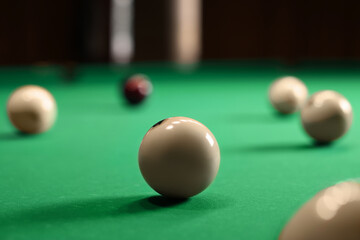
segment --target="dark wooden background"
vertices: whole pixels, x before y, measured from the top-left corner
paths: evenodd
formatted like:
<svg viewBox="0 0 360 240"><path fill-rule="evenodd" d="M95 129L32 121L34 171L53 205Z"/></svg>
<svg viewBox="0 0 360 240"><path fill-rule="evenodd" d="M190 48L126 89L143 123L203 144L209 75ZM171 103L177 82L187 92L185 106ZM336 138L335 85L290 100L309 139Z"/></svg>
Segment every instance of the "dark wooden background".
<svg viewBox="0 0 360 240"><path fill-rule="evenodd" d="M353 60L360 59L360 1L350 0L343 1L321 0L254 0L250 1L236 0L203 0L203 6L202 59L256 59L273 58L291 61L306 59L348 59ZM30 64L41 61L60 63L69 61L84 62L109 62L109 22L110 0L63 0L59 1L37 0L28 1L12 0L0 0L0 64ZM170 56L169 47L169 14L168 7L170 0L135 0L135 20L134 25L135 47L134 61L168 60Z"/></svg>

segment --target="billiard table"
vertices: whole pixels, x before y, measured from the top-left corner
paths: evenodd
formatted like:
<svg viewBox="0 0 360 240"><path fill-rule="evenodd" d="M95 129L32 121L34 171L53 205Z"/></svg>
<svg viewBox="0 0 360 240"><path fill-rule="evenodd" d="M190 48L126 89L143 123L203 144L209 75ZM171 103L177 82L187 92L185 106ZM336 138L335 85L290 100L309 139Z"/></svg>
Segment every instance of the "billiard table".
<svg viewBox="0 0 360 240"><path fill-rule="evenodd" d="M308 62L293 66L285 66L275 61L256 62L252 61L207 62L191 67L180 67L166 63L139 63L123 67L112 65L89 65L79 66L71 77L65 75L61 66L0 67L0 239L20 240L25 239L39 240L58 239L157 239L218 239L275 240L286 223L299 207L319 191L340 181L360 177L360 127L357 121L360 113L360 71L355 66L323 64ZM205 124L217 138L221 153L220 169L216 179L207 190L187 200L172 200L161 197L148 186L142 177L138 167L137 154L143 136L152 125L160 120L172 116L184 116L193 118ZM301 126L299 114L285 116L277 114L270 105L267 98L268 87L273 80L281 75L295 75L306 83L311 93L325 89L333 89L343 94L351 102L354 112L354 122L349 132L340 140L327 146L318 146L307 136ZM37 135L25 135L16 131L9 122L6 115L6 100L15 88L25 84L37 84L46 88L55 96L58 106L58 116L56 124L50 131ZM129 106L119 93L119 79L131 73L144 73L153 81L154 93L141 105Z"/></svg>

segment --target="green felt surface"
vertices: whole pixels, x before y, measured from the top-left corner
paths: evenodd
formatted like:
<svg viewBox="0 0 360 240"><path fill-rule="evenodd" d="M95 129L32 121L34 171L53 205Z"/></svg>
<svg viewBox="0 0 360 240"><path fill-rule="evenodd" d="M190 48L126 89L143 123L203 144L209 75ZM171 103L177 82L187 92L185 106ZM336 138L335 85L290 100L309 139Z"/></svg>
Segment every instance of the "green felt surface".
<svg viewBox="0 0 360 240"><path fill-rule="evenodd" d="M284 225L298 207L320 190L337 182L360 176L359 145L360 128L358 121L360 102L360 72L352 68L319 68L309 65L291 69L286 69L275 63L262 64L250 63L208 63L191 70L180 70L165 64L141 64L125 68L110 66L85 66L80 68L74 82L66 82L60 67L30 67L0 68L0 239L20 240L25 239L41 240L56 239L165 239L260 239L276 239ZM221 165L217 178L208 189L187 201L169 201L158 196L144 181L138 168L137 153L142 138L151 125L160 120L172 116L185 116L193 118L205 124L217 138L221 152ZM337 90L348 98L354 108L354 123L348 134L333 145L325 147L315 147L302 130L298 114L284 118L274 113L267 100L267 89L272 79L285 74L293 74L304 80L311 93L325 89ZM18 86L29 83L39 84L51 91L57 100L59 115L55 126L47 133L34 136L28 136L17 133L8 121L5 110L7 97ZM131 72L141 72L149 75L153 82L154 92L145 104L138 107L130 107L117 95L117 79Z"/></svg>

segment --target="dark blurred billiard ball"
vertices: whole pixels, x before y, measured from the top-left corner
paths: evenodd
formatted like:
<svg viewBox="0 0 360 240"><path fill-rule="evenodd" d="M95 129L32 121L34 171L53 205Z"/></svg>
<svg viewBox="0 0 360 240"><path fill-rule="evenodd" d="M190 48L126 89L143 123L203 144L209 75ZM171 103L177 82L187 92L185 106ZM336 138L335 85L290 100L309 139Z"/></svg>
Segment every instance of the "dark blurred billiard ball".
<svg viewBox="0 0 360 240"><path fill-rule="evenodd" d="M140 74L136 74L130 76L125 79L124 84L122 87L124 96L129 103L132 104L138 104L140 103L150 95L152 91L152 85L149 79L144 75Z"/></svg>

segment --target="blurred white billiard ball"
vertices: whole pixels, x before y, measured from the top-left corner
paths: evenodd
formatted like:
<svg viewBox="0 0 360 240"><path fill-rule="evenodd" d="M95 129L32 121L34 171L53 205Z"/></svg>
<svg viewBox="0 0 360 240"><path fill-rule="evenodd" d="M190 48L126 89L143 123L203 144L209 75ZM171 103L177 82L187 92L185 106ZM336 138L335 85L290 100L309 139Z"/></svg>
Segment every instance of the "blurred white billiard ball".
<svg viewBox="0 0 360 240"><path fill-rule="evenodd" d="M57 113L57 108L55 100L51 93L45 89L39 86L31 85L27 85L19 88L14 91L9 98L7 104L7 114L12 124L20 131L26 133L32 134L44 132L50 129L53 125L56 119Z"/></svg>
<svg viewBox="0 0 360 240"><path fill-rule="evenodd" d="M220 160L220 152L218 144L214 136L209 129L199 122L193 119L185 117L172 117L161 121L156 124L147 132L142 141L139 151L138 159L141 172L147 183L157 192L167 197L180 198L187 198L195 195L201 192L209 186L216 176L219 168Z"/></svg>
<svg viewBox="0 0 360 240"><path fill-rule="evenodd" d="M271 84L269 91L269 98L270 102L275 109L279 112L285 114L290 114L295 112L301 109L307 99L308 93L307 87L305 85L302 81L295 77L287 76L288 77L283 77L276 80Z"/></svg>
<svg viewBox="0 0 360 240"><path fill-rule="evenodd" d="M330 187L320 192L305 204L292 218L285 227L279 237L279 240L349 240L360 239L360 183L353 181L349 181L347 182L343 182Z"/></svg>
<svg viewBox="0 0 360 240"><path fill-rule="evenodd" d="M345 97L335 91L325 90L313 94L306 103L301 112L301 118L303 127L309 136L319 142L324 142L324 143L333 141L344 135L349 129L352 123L353 115L351 104L349 102Z"/></svg>

